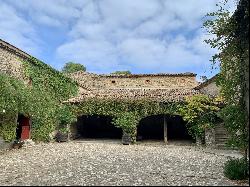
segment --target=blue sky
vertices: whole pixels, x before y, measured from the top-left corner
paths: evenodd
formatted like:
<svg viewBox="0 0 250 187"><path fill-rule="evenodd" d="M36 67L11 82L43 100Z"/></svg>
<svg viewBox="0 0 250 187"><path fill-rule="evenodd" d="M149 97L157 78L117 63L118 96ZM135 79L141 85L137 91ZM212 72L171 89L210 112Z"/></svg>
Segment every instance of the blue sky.
<svg viewBox="0 0 250 187"><path fill-rule="evenodd" d="M109 73L118 70L129 70L133 73L175 73L190 72L197 73L197 80L202 74L210 77L219 71L217 70L212 71L210 61L211 57L216 51L203 42L204 39L210 37L202 27L205 14L216 9L216 3L220 0L53 0L44 0L40 1L32 0L0 0L0 38L18 47L55 68L60 70L66 62L71 61L84 64L89 72L100 73ZM230 3L230 8L232 11L235 7L235 3Z"/></svg>

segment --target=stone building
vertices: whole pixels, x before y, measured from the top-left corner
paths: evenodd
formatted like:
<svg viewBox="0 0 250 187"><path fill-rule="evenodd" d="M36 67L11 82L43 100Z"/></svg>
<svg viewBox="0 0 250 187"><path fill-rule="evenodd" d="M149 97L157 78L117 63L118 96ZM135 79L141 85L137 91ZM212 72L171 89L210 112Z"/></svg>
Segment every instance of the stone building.
<svg viewBox="0 0 250 187"><path fill-rule="evenodd" d="M12 45L0 39L0 73L3 73L22 81L26 84L28 84L31 80L27 77L26 76L25 77L23 64L20 62L27 59L31 57L31 56L23 51ZM16 127L20 130L21 130L19 135L18 136L22 137L24 139L29 139L30 135L31 124L31 120L24 116L18 115L14 117L12 117L12 121L16 123L19 123L20 127ZM0 137L0 149L9 147L11 144L4 141L2 137ZM0 116L0 123L3 123L1 115ZM1 94L0 92L0 96L1 98Z"/></svg>
<svg viewBox="0 0 250 187"><path fill-rule="evenodd" d="M78 83L79 87L79 92L77 96L66 101L66 103L80 103L88 98L109 99L127 99L129 100L144 99L160 102L178 102L183 101L185 97L203 93L210 95L214 95L218 93L218 88L213 82L213 81L200 84L196 81L196 74L190 73L166 74L144 74L122 75L101 75L85 72L77 72L66 75ZM138 130L142 135L137 138L140 139L145 137L160 139L166 142L170 139L191 139L187 132L183 119L179 116L171 116L167 118L161 114L157 116L150 116L142 120L138 126ZM25 77L24 68L21 62L22 60L29 59L31 56L12 45L0 39L0 73L4 73L23 81L28 84L32 81L29 77ZM77 123L83 126L82 124L91 124L91 126L81 127L76 133L85 134L87 138L95 131L96 132L98 128L107 133L108 137L112 137L116 138L120 136L121 132L113 127L111 127L111 119L106 116L79 116ZM15 122L16 121L20 120L23 131L21 135L25 136L24 138L28 139L30 135L30 130L32 127L31 120L23 116L16 116ZM4 143L0 138L0 145ZM86 135L87 129L90 132ZM157 125L159 128L154 129ZM107 124L106 128L103 124ZM98 133L94 135L98 137ZM151 126L155 123L154 127Z"/></svg>
<svg viewBox="0 0 250 187"><path fill-rule="evenodd" d="M169 74L144 74L122 75L99 75L86 72L77 72L67 75L76 81L77 81L80 87L80 92L77 97L69 99L68 102L73 103L80 102L86 98L93 98L128 99L144 99L154 100L160 102L170 101L174 101L178 102L183 100L185 96L197 94L200 92L192 88L197 87L198 83L195 78L196 74L191 73Z"/></svg>

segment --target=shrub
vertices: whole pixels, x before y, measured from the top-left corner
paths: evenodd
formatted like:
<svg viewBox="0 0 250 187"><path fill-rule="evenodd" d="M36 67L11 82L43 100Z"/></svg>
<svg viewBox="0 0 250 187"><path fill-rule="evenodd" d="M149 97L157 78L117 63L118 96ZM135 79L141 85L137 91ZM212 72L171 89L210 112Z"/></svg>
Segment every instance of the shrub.
<svg viewBox="0 0 250 187"><path fill-rule="evenodd" d="M226 162L224 168L224 173L226 177L232 180L243 180L248 178L249 174L249 162L248 162L243 158L239 159L231 159Z"/></svg>

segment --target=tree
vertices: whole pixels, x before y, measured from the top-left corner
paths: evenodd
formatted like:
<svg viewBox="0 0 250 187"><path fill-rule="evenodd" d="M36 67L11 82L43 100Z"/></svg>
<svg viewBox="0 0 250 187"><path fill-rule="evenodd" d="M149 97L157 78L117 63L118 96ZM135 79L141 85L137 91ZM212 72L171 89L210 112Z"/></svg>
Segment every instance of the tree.
<svg viewBox="0 0 250 187"><path fill-rule="evenodd" d="M212 61L214 64L219 63L221 71L217 79L217 83L221 88L221 93L225 99L227 106L221 110L221 116L224 120L226 125L231 133L232 139L231 143L236 146L245 150L245 157L247 157L247 153L249 137L248 131L249 127L249 102L248 98L249 92L249 19L249 0L239 0L237 8L233 15L231 17L229 11L224 8L228 1L226 0L222 4L218 4L219 11L208 14L209 18L204 24L208 31L213 37L212 39L204 40L213 48L218 48L218 53L213 56Z"/></svg>
<svg viewBox="0 0 250 187"><path fill-rule="evenodd" d="M116 71L110 74L119 75L131 75L131 72L129 71Z"/></svg>
<svg viewBox="0 0 250 187"><path fill-rule="evenodd" d="M84 65L77 63L71 62L69 62L65 64L62 70L62 72L67 73L73 73L79 71L86 71L86 67Z"/></svg>

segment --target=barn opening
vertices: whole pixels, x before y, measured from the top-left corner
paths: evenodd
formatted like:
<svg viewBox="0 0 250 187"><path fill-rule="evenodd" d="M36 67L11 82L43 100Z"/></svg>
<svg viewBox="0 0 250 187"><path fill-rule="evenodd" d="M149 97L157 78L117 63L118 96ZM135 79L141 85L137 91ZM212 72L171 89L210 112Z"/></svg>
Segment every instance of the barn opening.
<svg viewBox="0 0 250 187"><path fill-rule="evenodd" d="M150 140L154 140L169 142L179 141L183 141L192 142L193 140L192 136L188 134L188 129L187 131L186 123L182 118L181 116L173 115L153 115L155 116L150 116L142 119L139 124L137 128L137 141Z"/></svg>
<svg viewBox="0 0 250 187"><path fill-rule="evenodd" d="M19 140L25 140L30 138L30 119L22 114L19 114L18 117L17 122L16 135L16 139Z"/></svg>
<svg viewBox="0 0 250 187"><path fill-rule="evenodd" d="M188 134L188 130L186 126L186 123L181 116L175 115L173 116L169 116L166 121L167 123L167 137L168 141L191 141L191 143L193 139L191 135Z"/></svg>
<svg viewBox="0 0 250 187"><path fill-rule="evenodd" d="M139 124L137 128L137 141L146 140L164 140L164 115L153 115L155 116L150 116L142 119Z"/></svg>
<svg viewBox="0 0 250 187"><path fill-rule="evenodd" d="M85 116L78 117L78 120L76 124L77 134L77 138L82 138L101 139L121 139L122 137L122 129L116 127L111 123L112 121L112 117L108 116L100 115L83 115Z"/></svg>

